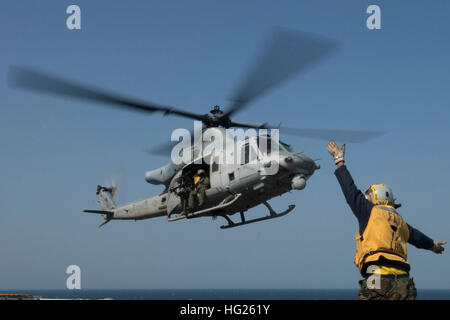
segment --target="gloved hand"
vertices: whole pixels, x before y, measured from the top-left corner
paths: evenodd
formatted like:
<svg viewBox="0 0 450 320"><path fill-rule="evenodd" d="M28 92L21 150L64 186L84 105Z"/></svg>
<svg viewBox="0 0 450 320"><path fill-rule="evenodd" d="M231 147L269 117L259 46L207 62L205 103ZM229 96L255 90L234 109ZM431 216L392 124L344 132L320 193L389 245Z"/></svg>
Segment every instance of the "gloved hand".
<svg viewBox="0 0 450 320"><path fill-rule="evenodd" d="M328 145L327 148L328 152L333 156L335 164L337 164L342 161L344 161L345 148L345 144L344 143L340 149L337 144L332 140L331 140Z"/></svg>
<svg viewBox="0 0 450 320"><path fill-rule="evenodd" d="M434 245L431 250L435 253L437 254L441 254L445 249L442 245L444 245L447 243L445 242L438 242L434 241Z"/></svg>

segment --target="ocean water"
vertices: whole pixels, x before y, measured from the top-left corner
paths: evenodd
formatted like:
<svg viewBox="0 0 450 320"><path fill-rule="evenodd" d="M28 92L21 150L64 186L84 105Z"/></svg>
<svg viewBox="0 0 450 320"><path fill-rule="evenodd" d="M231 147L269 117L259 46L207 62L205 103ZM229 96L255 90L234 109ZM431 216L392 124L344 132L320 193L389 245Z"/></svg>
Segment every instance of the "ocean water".
<svg viewBox="0 0 450 320"><path fill-rule="evenodd" d="M74 299L104 299L127 300L354 300L359 291L352 289L163 289L141 290L130 290L119 289L115 290L0 290L0 293L26 293L47 298ZM418 299L425 300L450 300L450 289L442 290L423 289L418 291Z"/></svg>

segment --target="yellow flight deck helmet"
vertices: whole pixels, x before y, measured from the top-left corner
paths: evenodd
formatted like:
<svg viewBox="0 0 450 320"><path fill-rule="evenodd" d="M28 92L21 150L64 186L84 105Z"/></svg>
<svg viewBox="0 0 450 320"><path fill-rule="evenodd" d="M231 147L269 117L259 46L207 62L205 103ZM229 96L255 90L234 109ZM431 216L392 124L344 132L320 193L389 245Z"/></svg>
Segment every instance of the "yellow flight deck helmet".
<svg viewBox="0 0 450 320"><path fill-rule="evenodd" d="M396 206L394 202L395 202L395 200L393 196L393 193L389 186L388 186L384 184L375 184L368 187L365 192L366 199L370 201L375 205L385 205Z"/></svg>

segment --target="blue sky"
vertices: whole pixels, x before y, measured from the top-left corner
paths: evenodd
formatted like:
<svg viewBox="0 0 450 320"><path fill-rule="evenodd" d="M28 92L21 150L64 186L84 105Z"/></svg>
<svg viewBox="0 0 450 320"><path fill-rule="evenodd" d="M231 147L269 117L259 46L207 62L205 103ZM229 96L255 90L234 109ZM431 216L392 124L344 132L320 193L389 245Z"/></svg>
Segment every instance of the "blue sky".
<svg viewBox="0 0 450 320"><path fill-rule="evenodd" d="M117 169L125 178L119 193L120 204L161 192L163 188L145 183L144 172L165 164L170 159L144 153L149 147L168 140L173 129L192 126L189 120L128 112L95 104L13 90L7 86L6 75L8 65L27 65L135 97L205 113L215 104L227 105L227 96L258 53L271 26L281 26L320 34L341 41L339 52L281 87L260 98L234 118L239 121L281 123L293 127L387 131L385 135L365 144L347 144L347 165L362 190L372 183L387 183L403 206L400 211L410 224L437 240L449 240L450 217L448 213L450 140L450 65L448 60L450 51L450 4L446 1L262 1L8 1L0 2L0 90L2 115L0 121L0 289L65 289L67 265L76 264L82 268L82 288L357 288L358 272L353 263L354 239L357 223L346 203L333 173L334 165L326 150L326 142L282 136L295 150L320 159L321 169L309 180L306 190L293 192L270 202L278 211L292 203L298 205L294 212L283 218L229 230L218 229L222 222L207 218L169 223L163 218L135 222L114 221L99 230L100 217L81 213L82 209L97 208L95 188ZM412 274L418 288L450 288L448 252L441 256L409 246ZM365 27L366 7L377 3L382 9L382 30L371 31ZM82 31L66 30L66 7L78 3L82 12ZM266 215L263 206L251 210L248 217Z"/></svg>

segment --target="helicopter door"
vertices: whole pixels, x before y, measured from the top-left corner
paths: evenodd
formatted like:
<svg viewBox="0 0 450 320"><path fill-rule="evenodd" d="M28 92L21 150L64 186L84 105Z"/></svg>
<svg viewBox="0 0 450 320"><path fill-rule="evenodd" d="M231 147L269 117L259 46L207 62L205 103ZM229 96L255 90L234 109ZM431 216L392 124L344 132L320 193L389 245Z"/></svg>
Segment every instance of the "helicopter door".
<svg viewBox="0 0 450 320"><path fill-rule="evenodd" d="M236 172L239 166L239 160L235 160L235 149L233 144L233 148L224 149L225 155L223 159L224 164L222 164L220 169L221 181L223 188L229 188L233 189L233 187L237 180L236 177Z"/></svg>
<svg viewBox="0 0 450 320"><path fill-rule="evenodd" d="M253 178L259 178L259 174L258 170L259 168L257 154L253 145L249 140L243 145L241 147L241 155L240 164L236 170L237 180L243 181L240 179L246 179L244 180L251 179L247 181L249 181Z"/></svg>
<svg viewBox="0 0 450 320"><path fill-rule="evenodd" d="M211 162L210 171L210 175L209 175L211 183L211 188L221 189L229 183L224 178L224 174L226 175L227 168L228 164L224 164L225 160L223 156L223 150L215 150L211 155L210 164Z"/></svg>
<svg viewBox="0 0 450 320"><path fill-rule="evenodd" d="M210 180L211 188L220 188L222 185L221 177L221 173L223 166L224 165L219 162L220 157L215 152L211 155L210 164L211 162L210 171Z"/></svg>

